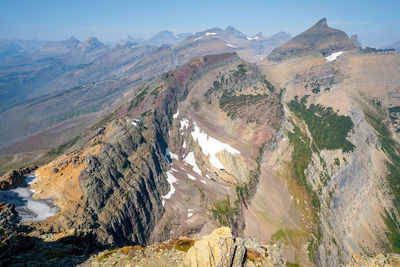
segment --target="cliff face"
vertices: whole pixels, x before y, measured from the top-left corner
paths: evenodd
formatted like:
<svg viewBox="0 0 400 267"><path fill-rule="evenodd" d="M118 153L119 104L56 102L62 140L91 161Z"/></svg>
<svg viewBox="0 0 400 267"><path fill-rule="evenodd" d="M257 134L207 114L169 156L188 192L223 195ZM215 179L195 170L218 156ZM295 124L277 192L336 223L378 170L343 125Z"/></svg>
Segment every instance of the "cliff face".
<svg viewBox="0 0 400 267"><path fill-rule="evenodd" d="M311 237L307 244L309 259L320 266L337 266L350 261L353 254L374 255L384 252L397 252L398 248L394 241L399 230L397 221L398 211L397 181L399 166L398 156L400 152L396 128L396 107L399 103L396 97L396 85L388 81L398 81L399 73L395 66L400 58L395 55L382 56L376 55L362 56L346 51L342 57L327 63L319 59L303 57L301 63L294 62L283 65L265 64L265 71L277 79L286 89L283 99L285 106L285 127L289 143L281 142L278 148L279 156L287 160L278 170L283 174L287 174L292 178L283 178L289 183L294 179L305 191L300 195L294 190L289 190L294 198L294 205L313 212L309 216L312 227L310 232L306 231ZM281 231L288 236L279 238L287 242L301 239L300 235L289 228ZM290 250L291 246L289 242L284 249ZM291 152L285 155L285 148Z"/></svg>

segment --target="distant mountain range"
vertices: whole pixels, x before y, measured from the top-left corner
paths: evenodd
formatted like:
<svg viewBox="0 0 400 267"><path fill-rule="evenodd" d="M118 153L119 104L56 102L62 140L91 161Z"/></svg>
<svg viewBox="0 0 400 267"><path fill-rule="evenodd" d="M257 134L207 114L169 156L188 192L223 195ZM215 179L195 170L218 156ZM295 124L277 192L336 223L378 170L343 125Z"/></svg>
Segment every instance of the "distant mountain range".
<svg viewBox="0 0 400 267"><path fill-rule="evenodd" d="M396 42L389 45L387 45L381 48L386 49L391 49L400 50L400 40Z"/></svg>
<svg viewBox="0 0 400 267"><path fill-rule="evenodd" d="M84 116L92 118L102 112L111 105L125 92L147 81L188 61L195 56L236 51L243 58L252 62L261 61L273 48L290 39L290 35L282 32L270 37L263 37L261 33L251 37L245 35L231 26L225 29L215 28L194 34L183 34L175 35L171 32L165 31L159 33L147 41L134 40L130 38L111 47L106 46L97 39L93 37L82 42L73 36L66 40L40 43L35 43L35 49L31 48L30 52L18 53L14 42L9 43L8 48L4 50L4 54L9 53L0 64L0 85L2 89L0 93L0 123L8 125L9 131L0 133L0 147L20 140L26 137L79 116ZM80 122L82 127L92 120L88 118ZM52 142L46 142L47 147L52 146ZM69 123L68 129L75 132ZM69 136L66 130L63 135Z"/></svg>

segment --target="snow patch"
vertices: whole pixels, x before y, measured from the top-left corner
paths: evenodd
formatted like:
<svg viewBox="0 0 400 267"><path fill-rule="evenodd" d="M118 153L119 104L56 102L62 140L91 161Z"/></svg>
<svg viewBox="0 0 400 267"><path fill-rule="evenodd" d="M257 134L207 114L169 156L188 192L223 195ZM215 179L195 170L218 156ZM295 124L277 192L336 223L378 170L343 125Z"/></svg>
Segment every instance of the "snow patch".
<svg viewBox="0 0 400 267"><path fill-rule="evenodd" d="M188 209L187 212L188 212L187 215L189 219L192 215L193 217L193 209Z"/></svg>
<svg viewBox="0 0 400 267"><path fill-rule="evenodd" d="M205 184L206 184L206 181L202 180L200 181Z"/></svg>
<svg viewBox="0 0 400 267"><path fill-rule="evenodd" d="M202 175L201 171L198 167L196 163L195 156L194 158L194 154L193 152L189 152L185 159L184 158L184 162L185 162L193 167L193 171L194 171L200 175L200 176Z"/></svg>
<svg viewBox="0 0 400 267"><path fill-rule="evenodd" d="M178 155L171 152L169 152L171 158L177 160L179 160Z"/></svg>
<svg viewBox="0 0 400 267"><path fill-rule="evenodd" d="M179 110L176 110L178 111L174 114L173 115L173 119L176 119L179 115Z"/></svg>
<svg viewBox="0 0 400 267"><path fill-rule="evenodd" d="M194 140L198 142L201 148L203 153L206 155L210 155L209 159L211 164L216 168L220 169L224 169L224 167L217 157L216 158L216 154L224 150L232 154L240 154L240 152L229 145L219 141L203 132L201 132L200 128L194 121L194 131L191 133Z"/></svg>
<svg viewBox="0 0 400 267"><path fill-rule="evenodd" d="M185 139L182 146L185 150L186 147L186 144Z"/></svg>
<svg viewBox="0 0 400 267"><path fill-rule="evenodd" d="M137 123L133 121L130 123L135 126L137 126Z"/></svg>
<svg viewBox="0 0 400 267"><path fill-rule="evenodd" d="M211 177L207 174L206 173L206 178L210 179L211 181Z"/></svg>
<svg viewBox="0 0 400 267"><path fill-rule="evenodd" d="M257 57L261 60L265 59L260 55L257 55Z"/></svg>
<svg viewBox="0 0 400 267"><path fill-rule="evenodd" d="M172 171L172 170L168 171L167 172L167 182L169 183L170 187L170 191L164 196L162 196L163 199L162 204L164 207L165 203L164 199L170 199L173 194L174 194L175 190L174 186L173 185L174 183L178 183L178 180L173 176Z"/></svg>
<svg viewBox="0 0 400 267"><path fill-rule="evenodd" d="M226 43L227 46L233 48L237 48L237 47L229 43Z"/></svg>
<svg viewBox="0 0 400 267"><path fill-rule="evenodd" d="M326 62L330 62L336 60L337 58L338 57L344 52L342 51L333 53L330 55L326 57L325 56Z"/></svg>
<svg viewBox="0 0 400 267"><path fill-rule="evenodd" d="M180 130L183 130L185 128L186 130L189 126L189 121L186 119L182 119L180 122Z"/></svg>
<svg viewBox="0 0 400 267"><path fill-rule="evenodd" d="M201 36L196 38L195 37L194 41L197 41L201 39L203 37Z"/></svg>
<svg viewBox="0 0 400 267"><path fill-rule="evenodd" d="M192 180L196 180L197 179L193 176L189 174L187 174L188 178Z"/></svg>
<svg viewBox="0 0 400 267"><path fill-rule="evenodd" d="M257 40L261 37L256 36L254 37L246 37L248 41L249 40Z"/></svg>
<svg viewBox="0 0 400 267"><path fill-rule="evenodd" d="M218 33L212 32L206 32L206 36L212 36L217 34Z"/></svg>

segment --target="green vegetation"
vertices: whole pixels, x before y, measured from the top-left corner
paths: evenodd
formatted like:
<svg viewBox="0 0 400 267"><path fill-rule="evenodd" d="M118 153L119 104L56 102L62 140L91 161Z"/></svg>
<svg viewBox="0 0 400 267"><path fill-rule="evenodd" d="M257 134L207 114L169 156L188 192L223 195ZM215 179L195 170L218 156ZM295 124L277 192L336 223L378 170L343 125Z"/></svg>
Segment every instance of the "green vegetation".
<svg viewBox="0 0 400 267"><path fill-rule="evenodd" d="M95 124L91 126L90 130L95 130L99 128L104 126L105 125L110 121L112 120L115 114L116 113L111 113L109 114L101 120Z"/></svg>
<svg viewBox="0 0 400 267"><path fill-rule="evenodd" d="M296 115L296 116L305 121L312 136L313 140L313 145L316 145L320 149L328 149L330 150L342 148L343 152L354 151L352 150L356 147L346 139L347 135L354 126L354 125L350 117L340 116L329 107L328 108L318 105L312 104L307 108L306 104L308 96L304 96L299 103L297 97L289 103L289 107Z"/></svg>
<svg viewBox="0 0 400 267"><path fill-rule="evenodd" d="M80 136L79 134L78 136L77 136L69 141L63 144L56 148L51 149L47 154L47 155L51 157L55 157L62 154L68 149L74 145L75 145L78 140L79 140Z"/></svg>
<svg viewBox="0 0 400 267"><path fill-rule="evenodd" d="M238 210L238 208L234 206L231 205L231 201L228 195L227 198L219 202L215 203L213 209L212 207L213 218L218 220L219 224L223 226L232 226L234 218Z"/></svg>
<svg viewBox="0 0 400 267"><path fill-rule="evenodd" d="M400 190L397 189L400 187L400 145L394 140L390 131L384 123L384 119L381 114L385 114L381 109L379 113L370 109L363 105L365 117L368 122L376 131L382 149L389 159L386 163L387 170L387 174L386 178L393 195L393 203L394 209L398 212L400 212ZM397 219L396 213L393 211L389 212L385 210L383 217L388 230L386 235L391 247L390 250L396 253L400 253L400 224Z"/></svg>
<svg viewBox="0 0 400 267"><path fill-rule="evenodd" d="M274 93L276 89L272 84L272 83L268 81L265 77L266 76L262 76L263 83L265 84L268 90L272 93Z"/></svg>
<svg viewBox="0 0 400 267"><path fill-rule="evenodd" d="M391 252L396 253L400 253L400 232L399 230L400 226L395 213L393 212L395 211L391 211L391 215L386 209L385 212L384 220L387 227L388 233L387 231L386 236L388 240L391 247Z"/></svg>
<svg viewBox="0 0 400 267"><path fill-rule="evenodd" d="M297 97L289 103L289 107L297 117L305 122L312 138L309 137L307 133L301 131L297 125L294 125L293 132L287 132L293 149L293 153L294 175L300 185L305 187L310 195L315 214L318 214L321 208L321 204L319 199L318 192L322 191L322 186L316 191L312 190L311 186L307 183L305 171L311 161L313 152L318 153L320 149L342 149L344 153L351 151L356 147L345 138L352 129L355 126L349 117L340 116L330 108L327 108L319 105L311 104L308 108L306 104L308 96L304 96L299 102ZM310 240L308 248L310 261L313 261L316 251L321 243L322 237L319 218L317 216L317 221L313 233L314 237ZM320 172L320 179L323 185L326 186L330 178L327 172ZM326 162L320 157L322 167L326 170ZM319 88L319 84L312 84L313 89ZM341 165L338 157L334 164Z"/></svg>
<svg viewBox="0 0 400 267"><path fill-rule="evenodd" d="M222 110L224 110L231 119L234 119L243 115L241 111L243 107L247 107L268 102L269 98L267 95L232 95L225 93L223 93L220 99L220 101L219 105Z"/></svg>
<svg viewBox="0 0 400 267"><path fill-rule="evenodd" d="M194 240L192 239L179 239L175 244L175 249L181 251L187 252L194 244Z"/></svg>
<svg viewBox="0 0 400 267"><path fill-rule="evenodd" d="M278 241L282 241L285 245L289 244L293 244L296 248L300 248L303 239L306 238L306 233L303 231L296 230L292 229L280 229L275 233L271 236L271 240L274 244Z"/></svg>
<svg viewBox="0 0 400 267"><path fill-rule="evenodd" d="M141 91L130 103L130 105L128 109L128 112L133 108L139 107L137 106L144 100L148 90L149 90L149 87L147 87Z"/></svg>
<svg viewBox="0 0 400 267"><path fill-rule="evenodd" d="M96 259L99 261L101 261L105 259L110 257L113 254L119 251L117 250L119 249L113 249L115 250L108 251L104 253L99 257Z"/></svg>
<svg viewBox="0 0 400 267"><path fill-rule="evenodd" d="M340 166L340 162L339 158L336 157L334 160L334 164L337 166Z"/></svg>
<svg viewBox="0 0 400 267"><path fill-rule="evenodd" d="M300 267L300 265L295 263L292 263L287 261L286 264L286 266L291 267Z"/></svg>

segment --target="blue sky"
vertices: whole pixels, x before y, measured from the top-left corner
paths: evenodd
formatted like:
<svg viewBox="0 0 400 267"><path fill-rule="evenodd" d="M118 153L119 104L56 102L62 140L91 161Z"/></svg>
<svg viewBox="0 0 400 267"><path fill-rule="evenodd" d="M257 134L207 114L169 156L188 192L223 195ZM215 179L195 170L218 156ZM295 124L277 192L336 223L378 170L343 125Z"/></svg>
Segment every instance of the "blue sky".
<svg viewBox="0 0 400 267"><path fill-rule="evenodd" d="M0 39L8 38L54 40L61 40L73 35L82 40L94 35L104 42L113 42L125 38L129 35L146 38L161 30L167 29L176 32L196 32L217 26L224 28L228 25L232 25L246 34L254 34L260 31L265 35L270 35L282 30L295 35L310 27L322 17L327 17L329 26L343 30L349 35L357 33L363 45L379 47L400 40L400 0L365 0L361 1L295 0L240 0L200 0L194 1L186 0L182 1L164 0L148 1L96 0L0 0Z"/></svg>

